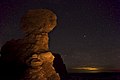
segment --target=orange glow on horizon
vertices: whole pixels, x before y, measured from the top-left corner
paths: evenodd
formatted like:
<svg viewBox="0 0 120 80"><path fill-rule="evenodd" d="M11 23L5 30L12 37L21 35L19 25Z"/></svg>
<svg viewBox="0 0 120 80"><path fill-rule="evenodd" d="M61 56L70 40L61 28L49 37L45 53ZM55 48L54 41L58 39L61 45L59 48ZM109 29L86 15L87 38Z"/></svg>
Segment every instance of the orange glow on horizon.
<svg viewBox="0 0 120 80"><path fill-rule="evenodd" d="M91 67L82 67L78 68L72 68L75 69L84 70L95 71L99 70L99 68Z"/></svg>

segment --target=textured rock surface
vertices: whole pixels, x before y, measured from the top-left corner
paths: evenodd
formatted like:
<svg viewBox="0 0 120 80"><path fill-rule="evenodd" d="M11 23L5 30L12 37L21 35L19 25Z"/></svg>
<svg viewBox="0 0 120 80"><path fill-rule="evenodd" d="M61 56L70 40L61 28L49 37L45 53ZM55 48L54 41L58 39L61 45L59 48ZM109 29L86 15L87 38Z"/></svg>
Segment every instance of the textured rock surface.
<svg viewBox="0 0 120 80"><path fill-rule="evenodd" d="M51 52L47 52L45 53L41 53L33 54L27 61L27 63L30 63L28 65L30 66L29 69L27 69L25 76L23 80L60 80L58 73L57 75L56 72L53 66L52 67L53 63L54 57Z"/></svg>
<svg viewBox="0 0 120 80"><path fill-rule="evenodd" d="M18 75L20 75L21 80L60 80L60 78L58 74L55 70L53 66L53 63L54 57L50 51L48 45L49 37L48 39L48 34L56 25L56 16L52 11L45 9L37 9L33 10L29 10L22 18L21 22L22 26L21 27L24 31L25 32L25 36L23 39L15 40L8 41L2 48L1 50L2 58L1 56L1 61L4 62L3 66L9 66L13 68L14 69L13 72L14 72L13 76ZM20 70L20 73L16 74L16 72L19 72ZM16 77L16 80L18 80L18 77ZM15 65L10 65L13 64ZM7 69L6 72L8 71ZM11 71L10 69L9 71ZM6 73L5 75L7 75Z"/></svg>
<svg viewBox="0 0 120 80"><path fill-rule="evenodd" d="M52 11L45 9L38 9L34 10L29 10L23 17L21 21L22 25L22 28L27 34L33 32L37 34L42 33L40 32L45 33L47 32L47 33L51 31L56 25L56 16ZM38 32L35 32L36 31Z"/></svg>

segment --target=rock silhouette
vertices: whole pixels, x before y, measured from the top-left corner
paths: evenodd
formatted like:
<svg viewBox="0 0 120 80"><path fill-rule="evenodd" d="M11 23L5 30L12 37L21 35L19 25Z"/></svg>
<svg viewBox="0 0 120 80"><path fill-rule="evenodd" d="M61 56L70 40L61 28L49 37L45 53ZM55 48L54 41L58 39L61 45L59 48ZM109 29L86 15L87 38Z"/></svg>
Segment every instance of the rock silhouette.
<svg viewBox="0 0 120 80"><path fill-rule="evenodd" d="M1 66L2 64L1 69L2 69L1 71L2 75L6 76L10 76L6 78L8 78L12 80L60 80L60 77L58 73L55 71L59 72L57 68L56 69L53 67L54 55L49 49L48 44L49 40L48 33L53 30L53 29L56 25L56 21L57 17L56 16L52 11L45 9L33 9L35 10L30 10L22 17L21 22L21 27L25 33L25 37L21 39L15 40L14 39L10 41L6 42L6 43L1 49L1 53L2 57L0 58ZM5 78L4 76L4 80L6 80ZM57 63L56 61L55 63Z"/></svg>
<svg viewBox="0 0 120 80"><path fill-rule="evenodd" d="M54 56L55 57L53 62L54 64L53 65L57 73L59 73L60 77L62 78L66 77L68 73L67 72L66 66L65 65L60 54L54 53L52 53Z"/></svg>

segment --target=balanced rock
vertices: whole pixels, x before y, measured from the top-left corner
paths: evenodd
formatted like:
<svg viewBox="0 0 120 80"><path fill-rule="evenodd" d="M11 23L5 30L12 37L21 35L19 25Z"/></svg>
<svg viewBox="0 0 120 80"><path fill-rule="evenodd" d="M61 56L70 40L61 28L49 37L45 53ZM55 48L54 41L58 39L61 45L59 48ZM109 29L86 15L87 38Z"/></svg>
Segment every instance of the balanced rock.
<svg viewBox="0 0 120 80"><path fill-rule="evenodd" d="M1 56L1 61L5 63L4 64L5 66L9 66L7 65L8 63L11 68L12 67L14 73L13 76L18 72L20 71L21 72L17 75L20 75L21 80L60 80L59 74L57 73L56 72L53 66L54 57L50 51L48 45L49 40L48 33L53 30L53 29L56 25L56 19L57 19L55 14L51 11L46 9L36 9L32 10L29 10L22 18L21 23L21 27L25 33L25 37L21 39L8 41L2 48L1 50L2 58ZM17 66L10 65L11 64L15 64ZM15 80L18 80L18 78L17 76ZM6 72L8 71L7 69ZM14 80L13 78L12 80Z"/></svg>

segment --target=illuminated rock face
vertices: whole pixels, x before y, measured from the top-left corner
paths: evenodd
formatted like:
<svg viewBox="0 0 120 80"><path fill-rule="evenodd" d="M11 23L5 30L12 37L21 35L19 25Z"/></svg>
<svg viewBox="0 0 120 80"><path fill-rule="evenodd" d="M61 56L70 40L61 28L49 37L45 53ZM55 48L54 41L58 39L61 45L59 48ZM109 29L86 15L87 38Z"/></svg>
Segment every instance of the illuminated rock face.
<svg viewBox="0 0 120 80"><path fill-rule="evenodd" d="M58 74L55 70L53 66L53 63L54 57L50 51L48 45L49 38L48 37L48 33L53 30L53 29L56 25L56 16L52 11L45 9L37 9L33 10L29 10L22 18L21 23L22 26L20 27L24 30L25 34L25 37L22 39L9 41L5 44L1 50L1 54L3 54L2 61L9 63L14 63L18 64L16 69L22 67L19 67L19 65L23 65L28 66L25 68L25 72L21 80L60 80L60 78ZM7 54L4 54L5 53Z"/></svg>
<svg viewBox="0 0 120 80"><path fill-rule="evenodd" d="M32 33L32 32L36 34L43 33L47 33L51 31L56 25L56 18L57 18L55 14L51 11L46 9L38 9L34 10L29 10L23 17L21 21L22 25L22 29L26 32L26 34Z"/></svg>
<svg viewBox="0 0 120 80"><path fill-rule="evenodd" d="M51 52L48 52L44 53L37 53L32 55L27 61L28 65L30 66L26 71L26 72L25 76L23 80L60 80L59 76L56 72L53 66L52 67L53 63L54 57Z"/></svg>
<svg viewBox="0 0 120 80"><path fill-rule="evenodd" d="M49 53L48 42L48 34L56 25L56 15L52 12L50 10L42 9L38 9L34 10L29 10L23 17L21 23L22 21L22 28L25 32L26 33L26 37L24 38L24 42L28 44L33 44L31 43L35 44L31 46L31 49L30 49L33 54L29 54L32 56L30 57L26 60L25 60L27 65L30 66L26 71L25 76L23 79L24 80L60 80L59 76L56 72L53 66L53 63L54 57L50 51Z"/></svg>

